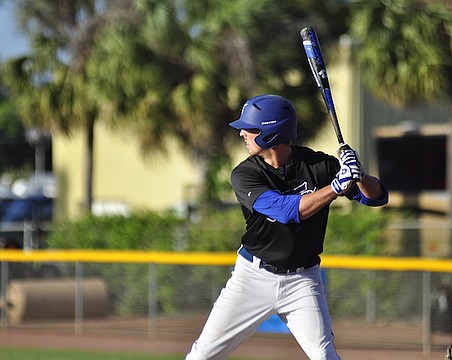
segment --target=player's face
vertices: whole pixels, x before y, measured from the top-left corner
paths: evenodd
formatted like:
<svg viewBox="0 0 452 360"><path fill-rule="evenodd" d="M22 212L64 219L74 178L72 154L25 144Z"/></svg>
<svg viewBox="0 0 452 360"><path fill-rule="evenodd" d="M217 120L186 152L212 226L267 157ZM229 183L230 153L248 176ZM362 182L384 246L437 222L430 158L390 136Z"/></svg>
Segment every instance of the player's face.
<svg viewBox="0 0 452 360"><path fill-rule="evenodd" d="M241 129L240 134L239 132L240 137L242 137L245 143L245 146L250 155L256 155L260 153L263 149L255 142L255 138L259 135L260 131L257 129Z"/></svg>

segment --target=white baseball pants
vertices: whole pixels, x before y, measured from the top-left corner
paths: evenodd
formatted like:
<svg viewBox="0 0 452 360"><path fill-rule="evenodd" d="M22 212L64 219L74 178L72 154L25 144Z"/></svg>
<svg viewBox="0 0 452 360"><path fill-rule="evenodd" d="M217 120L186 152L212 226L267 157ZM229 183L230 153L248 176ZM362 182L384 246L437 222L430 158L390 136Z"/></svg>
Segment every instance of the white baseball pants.
<svg viewBox="0 0 452 360"><path fill-rule="evenodd" d="M259 267L260 260L256 258L251 262L239 255L231 276L216 301L204 327L199 337L194 343L190 352L185 360L219 360L226 359L236 348L253 334L260 324L275 314L279 315L308 357L312 360L336 360L340 359L335 350L328 307L326 301L319 265L288 275L277 275Z"/></svg>

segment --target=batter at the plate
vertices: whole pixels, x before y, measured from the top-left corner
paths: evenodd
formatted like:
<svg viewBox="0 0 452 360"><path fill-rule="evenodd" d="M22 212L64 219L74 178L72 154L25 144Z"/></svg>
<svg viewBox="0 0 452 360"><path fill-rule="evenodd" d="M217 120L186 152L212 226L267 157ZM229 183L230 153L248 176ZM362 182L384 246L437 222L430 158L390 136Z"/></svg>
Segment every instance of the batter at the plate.
<svg viewBox="0 0 452 360"><path fill-rule="evenodd" d="M226 359L244 341L251 336L261 323L275 314L279 315L308 357L313 360L334 360L339 358L334 346L332 327L321 278L319 266L327 223L329 206L339 195L369 206L380 206L387 203L389 195L378 179L365 173L355 151L348 146L343 146L338 150L339 160L332 156L303 147L291 145L291 141L297 137L297 121L294 107L288 99L275 95L261 95L250 99L244 105L239 119L230 123L231 127L238 129L250 156L242 162L232 171L231 182L246 222L246 228L233 272L217 300L199 337L193 344L186 360Z"/></svg>

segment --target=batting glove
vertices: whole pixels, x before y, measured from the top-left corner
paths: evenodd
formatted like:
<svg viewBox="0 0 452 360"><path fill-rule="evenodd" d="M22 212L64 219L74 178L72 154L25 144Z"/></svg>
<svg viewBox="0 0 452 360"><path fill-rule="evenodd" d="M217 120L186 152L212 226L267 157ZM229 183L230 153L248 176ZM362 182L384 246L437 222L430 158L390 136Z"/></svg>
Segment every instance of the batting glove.
<svg viewBox="0 0 452 360"><path fill-rule="evenodd" d="M346 165L350 167L353 175L353 179L357 181L361 181L365 174L364 169L360 161L358 153L347 145L343 145L338 149L338 153L341 165Z"/></svg>
<svg viewBox="0 0 452 360"><path fill-rule="evenodd" d="M353 175L352 170L349 166L345 164L341 166L340 170L336 175L336 176L331 183L331 187L334 192L338 195L344 195L347 191L353 184L356 180Z"/></svg>

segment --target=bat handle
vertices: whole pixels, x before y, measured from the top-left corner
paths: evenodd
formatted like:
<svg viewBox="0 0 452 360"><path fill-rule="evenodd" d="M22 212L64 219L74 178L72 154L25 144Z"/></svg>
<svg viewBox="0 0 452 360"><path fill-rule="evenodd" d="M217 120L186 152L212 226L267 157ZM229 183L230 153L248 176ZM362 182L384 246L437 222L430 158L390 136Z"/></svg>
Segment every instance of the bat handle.
<svg viewBox="0 0 452 360"><path fill-rule="evenodd" d="M349 145L343 142L341 142L339 147L338 148L336 152L338 157L340 157L341 153L346 150L351 149Z"/></svg>

